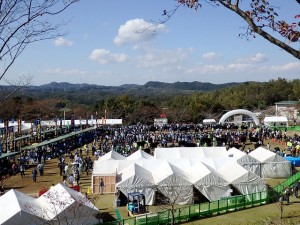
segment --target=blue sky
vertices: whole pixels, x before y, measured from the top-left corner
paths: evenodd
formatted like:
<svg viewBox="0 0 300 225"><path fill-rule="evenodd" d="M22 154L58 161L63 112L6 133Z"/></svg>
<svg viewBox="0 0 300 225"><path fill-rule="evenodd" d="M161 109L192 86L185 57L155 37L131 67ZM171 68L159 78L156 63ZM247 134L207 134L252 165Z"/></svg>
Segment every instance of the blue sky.
<svg viewBox="0 0 300 225"><path fill-rule="evenodd" d="M242 28L245 24L238 16L221 7L216 7L203 3L203 7L198 12L185 8L180 8L170 20L154 32L150 29L142 32L143 28L152 22L162 19L161 15L164 9L173 9L177 1L169 0L161 1L157 0L145 1L138 0L116 1L81 0L55 19L55 21L70 21L64 28L69 34L61 39L44 41L32 44L26 49L6 75L6 80L13 80L24 73L33 76L32 85L46 84L54 81L59 82L84 83L115 86L125 84L144 84L149 81L174 82L178 81L187 82L197 81L202 82L209 82L217 84L231 82L258 81L267 81L281 77L289 80L300 78L300 61L274 45L259 37L248 40L238 38L239 33L245 32ZM272 0L273 5L280 5L279 15L287 15L290 20L299 12L299 5L290 0L283 5L281 0Z"/></svg>

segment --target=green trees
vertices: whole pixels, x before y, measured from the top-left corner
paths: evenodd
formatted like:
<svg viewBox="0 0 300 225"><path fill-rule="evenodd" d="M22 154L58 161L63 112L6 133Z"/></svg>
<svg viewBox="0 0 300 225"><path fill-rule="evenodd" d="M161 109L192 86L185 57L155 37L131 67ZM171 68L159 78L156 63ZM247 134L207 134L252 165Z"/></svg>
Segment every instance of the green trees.
<svg viewBox="0 0 300 225"><path fill-rule="evenodd" d="M97 111L97 118L100 119L105 116L109 119L113 119L122 118L124 124L135 124L139 122L146 124L153 124L154 118L159 118L163 112L166 114L169 122L174 123L200 122L204 119L209 118L219 119L226 110L240 109L257 110L264 110L275 105L276 102L287 100L291 100L295 101L300 99L300 79L290 81L280 78L266 82L245 82L233 87L229 87L215 91L207 92L196 91L192 92L176 91L172 90L168 91L164 90L162 92L158 91L132 95L131 92L116 94L113 90L111 93L107 92L103 97L101 90L93 92L93 99L91 96L88 101L83 101L83 97L86 93L85 89L71 93L59 92L51 94L47 93L37 96L27 96L25 92L23 96L18 96L9 100L6 107L0 107L0 118L7 116L16 118L21 113L23 119L28 120L35 119L37 115L41 115L45 119L54 119L55 116L62 117L62 110L67 110L75 113L76 119L83 118L90 118L91 114L95 117ZM65 115L68 119L69 114Z"/></svg>

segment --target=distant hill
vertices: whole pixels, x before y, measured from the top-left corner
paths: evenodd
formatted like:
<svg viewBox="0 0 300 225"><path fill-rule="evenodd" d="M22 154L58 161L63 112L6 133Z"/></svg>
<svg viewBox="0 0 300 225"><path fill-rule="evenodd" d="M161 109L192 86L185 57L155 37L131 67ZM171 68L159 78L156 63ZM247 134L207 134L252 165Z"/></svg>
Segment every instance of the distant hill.
<svg viewBox="0 0 300 225"><path fill-rule="evenodd" d="M154 81L150 81L143 85L131 84L125 84L118 86L109 86L81 83L83 84L73 84L66 82L53 82L48 84L37 86L30 86L25 88L25 90L34 91L51 92L55 92L81 90L102 90L123 91L127 90L128 91L134 89L134 90L139 89L145 89L168 90L180 90L185 91L183 90L196 91L212 91L241 84L242 83L233 83L217 84L197 82L198 81L190 82L181 82L169 83Z"/></svg>

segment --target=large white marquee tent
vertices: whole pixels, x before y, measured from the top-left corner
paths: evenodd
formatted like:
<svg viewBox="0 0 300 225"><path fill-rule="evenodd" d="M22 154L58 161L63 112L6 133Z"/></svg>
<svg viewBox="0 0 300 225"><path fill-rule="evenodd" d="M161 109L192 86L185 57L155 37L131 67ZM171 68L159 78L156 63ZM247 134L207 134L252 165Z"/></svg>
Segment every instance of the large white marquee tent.
<svg viewBox="0 0 300 225"><path fill-rule="evenodd" d="M94 164L93 177L104 176L107 174L115 174L116 179L116 183L115 187L126 196L129 192L140 191L146 195L146 204L153 205L156 200L156 195L158 192L163 195L171 201L176 198L176 204L192 204L196 188L207 200L212 201L229 196L233 187L238 194L250 194L263 191L266 191L266 185L262 178L277 176L275 173L269 173L265 172L265 164L271 163L269 167L277 162L283 162L275 169L284 171L278 173L280 177L287 177L291 174L290 167L290 163L279 156L269 157L267 161L260 160L256 157L244 153L237 149L230 149L227 151L225 147L213 147L209 148L197 147L179 147L177 148L159 148L155 149L154 157L140 151L135 153L123 160L102 160L108 156L100 157ZM173 195L180 192L180 197Z"/></svg>

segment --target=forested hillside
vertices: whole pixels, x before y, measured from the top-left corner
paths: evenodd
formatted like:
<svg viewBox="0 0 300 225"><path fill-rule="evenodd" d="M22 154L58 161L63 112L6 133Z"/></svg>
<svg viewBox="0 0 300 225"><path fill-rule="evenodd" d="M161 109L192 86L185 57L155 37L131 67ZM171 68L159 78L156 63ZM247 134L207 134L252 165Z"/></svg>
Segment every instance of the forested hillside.
<svg viewBox="0 0 300 225"><path fill-rule="evenodd" d="M273 106L275 102L286 100L300 100L300 79L288 81L287 79L280 79L267 82L256 82L232 83L217 85L208 83L192 82L193 83L179 82L173 83L149 82L144 85L137 85L131 84L113 87L102 86L83 84L53 83L37 87L29 87L25 88L3 103L0 109L0 118L17 118L20 114L24 120L33 120L39 116L44 119L62 118L65 111L66 119L69 119L71 113L75 113L76 119L90 117L91 115L101 117L106 113L107 118L122 118L124 123L129 124L140 122L153 124L153 118L158 118L162 113L166 113L170 122L197 122L201 121L205 118L219 118L227 110L242 108L250 110L263 110ZM8 92L9 86L3 89Z"/></svg>

